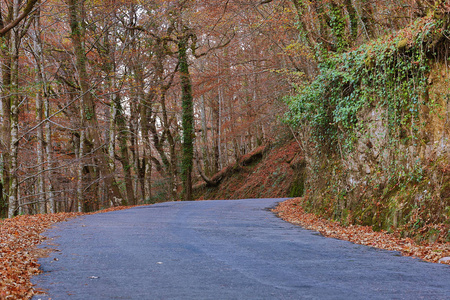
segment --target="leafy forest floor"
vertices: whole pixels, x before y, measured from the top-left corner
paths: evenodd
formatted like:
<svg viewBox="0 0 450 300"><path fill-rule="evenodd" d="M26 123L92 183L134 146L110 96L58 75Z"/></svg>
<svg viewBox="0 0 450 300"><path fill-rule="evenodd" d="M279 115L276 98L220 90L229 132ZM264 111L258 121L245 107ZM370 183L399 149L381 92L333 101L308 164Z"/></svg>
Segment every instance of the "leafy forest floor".
<svg viewBox="0 0 450 300"><path fill-rule="evenodd" d="M214 199L218 200L223 199L267 198L279 198L295 196L296 193L303 193L301 179L299 176L304 165L304 158L301 153L299 144L293 140L290 141L280 141L277 145L269 146L262 146L247 154L238 161L235 165L225 168L211 178L220 177L221 179L218 185L213 187L209 186L203 182L199 182L194 188L194 195L196 199Z"/></svg>

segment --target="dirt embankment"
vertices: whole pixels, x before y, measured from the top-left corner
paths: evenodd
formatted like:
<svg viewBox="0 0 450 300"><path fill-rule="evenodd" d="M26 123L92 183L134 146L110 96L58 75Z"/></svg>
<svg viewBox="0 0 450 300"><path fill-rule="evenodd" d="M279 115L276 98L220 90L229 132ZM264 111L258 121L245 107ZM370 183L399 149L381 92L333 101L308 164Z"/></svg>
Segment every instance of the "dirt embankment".
<svg viewBox="0 0 450 300"><path fill-rule="evenodd" d="M295 141L290 141L282 145L274 146L262 146L241 158L237 164L225 168L211 178L212 183L200 182L194 187L194 192L196 199L234 199L257 198L276 198L300 196L303 192L303 179L304 159L301 153L298 143Z"/></svg>

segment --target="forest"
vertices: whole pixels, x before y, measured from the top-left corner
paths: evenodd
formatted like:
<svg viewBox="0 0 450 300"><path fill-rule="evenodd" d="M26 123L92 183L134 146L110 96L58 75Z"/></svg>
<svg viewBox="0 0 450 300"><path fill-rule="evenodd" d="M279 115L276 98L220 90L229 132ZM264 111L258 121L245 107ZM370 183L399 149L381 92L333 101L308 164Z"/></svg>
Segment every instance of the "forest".
<svg viewBox="0 0 450 300"><path fill-rule="evenodd" d="M380 197L390 198L401 181L406 189L410 184L423 182L417 164L408 163L418 157L411 148L424 139L432 140L427 123L420 114L428 105L427 114L443 115L438 132L446 134L434 171L448 175L449 124L445 117L449 96L448 83L438 92L442 97L434 101L428 86L435 62L440 64L435 82L446 76L448 61L450 4L443 0L221 0L61 0L2 0L0 20L1 135L0 142L0 216L76 211L87 212L118 205L131 205L181 199L193 201L193 185L200 181L207 181L221 170L234 164L258 147L277 142L282 134L298 140L307 163L305 184L311 196L330 195L312 203L310 207L331 217L364 223L381 220L382 206L355 200L367 198L367 186L379 184ZM377 109L384 111L388 131L381 134L388 145L376 146L371 138L364 138L361 133L377 135L371 128L385 126L373 122L366 128L367 115ZM440 198L439 214L450 207L450 188L442 180L436 188ZM351 162L360 142L377 151L376 157L386 157L383 163L368 159L370 153ZM406 149L407 160L391 154L391 149ZM402 219L395 208L394 213L383 219ZM384 179L384 183L370 181L369 175ZM332 180L324 180L323 174L335 174ZM351 215L358 208L367 213ZM392 166L407 166L402 171ZM403 207L396 197L396 207ZM424 104L425 98L434 104Z"/></svg>

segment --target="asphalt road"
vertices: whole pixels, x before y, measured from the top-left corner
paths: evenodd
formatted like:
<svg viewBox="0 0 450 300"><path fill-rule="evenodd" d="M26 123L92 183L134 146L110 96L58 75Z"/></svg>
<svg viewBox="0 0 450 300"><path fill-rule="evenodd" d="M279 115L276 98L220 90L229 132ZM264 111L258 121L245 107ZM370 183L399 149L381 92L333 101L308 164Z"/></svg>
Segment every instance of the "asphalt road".
<svg viewBox="0 0 450 300"><path fill-rule="evenodd" d="M330 238L325 238L314 232L284 222L267 209L282 199L251 199L226 201L172 202L83 217L60 224L45 235L55 238L48 243L58 250L40 261L44 273L32 279L38 288L47 290L48 295L37 295L33 299L251 299L450 299L450 267L401 256L396 252L380 250Z"/></svg>

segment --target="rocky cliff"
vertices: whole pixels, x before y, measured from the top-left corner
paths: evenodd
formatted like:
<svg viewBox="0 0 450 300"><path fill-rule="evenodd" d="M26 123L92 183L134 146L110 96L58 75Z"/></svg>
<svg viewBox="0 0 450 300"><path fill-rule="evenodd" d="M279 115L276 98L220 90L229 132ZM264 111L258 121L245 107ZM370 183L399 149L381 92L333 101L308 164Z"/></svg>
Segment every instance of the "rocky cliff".
<svg viewBox="0 0 450 300"><path fill-rule="evenodd" d="M402 234L424 240L450 239L450 98L449 49L450 43L449 16L428 16L394 35L383 37L350 52L332 57L321 66L321 73L315 81L299 88L297 94L289 98L290 112L287 117L288 121L298 128L298 138L301 142L307 164L306 181L307 196L306 209L346 224L357 224L372 225L375 229L400 230Z"/></svg>

